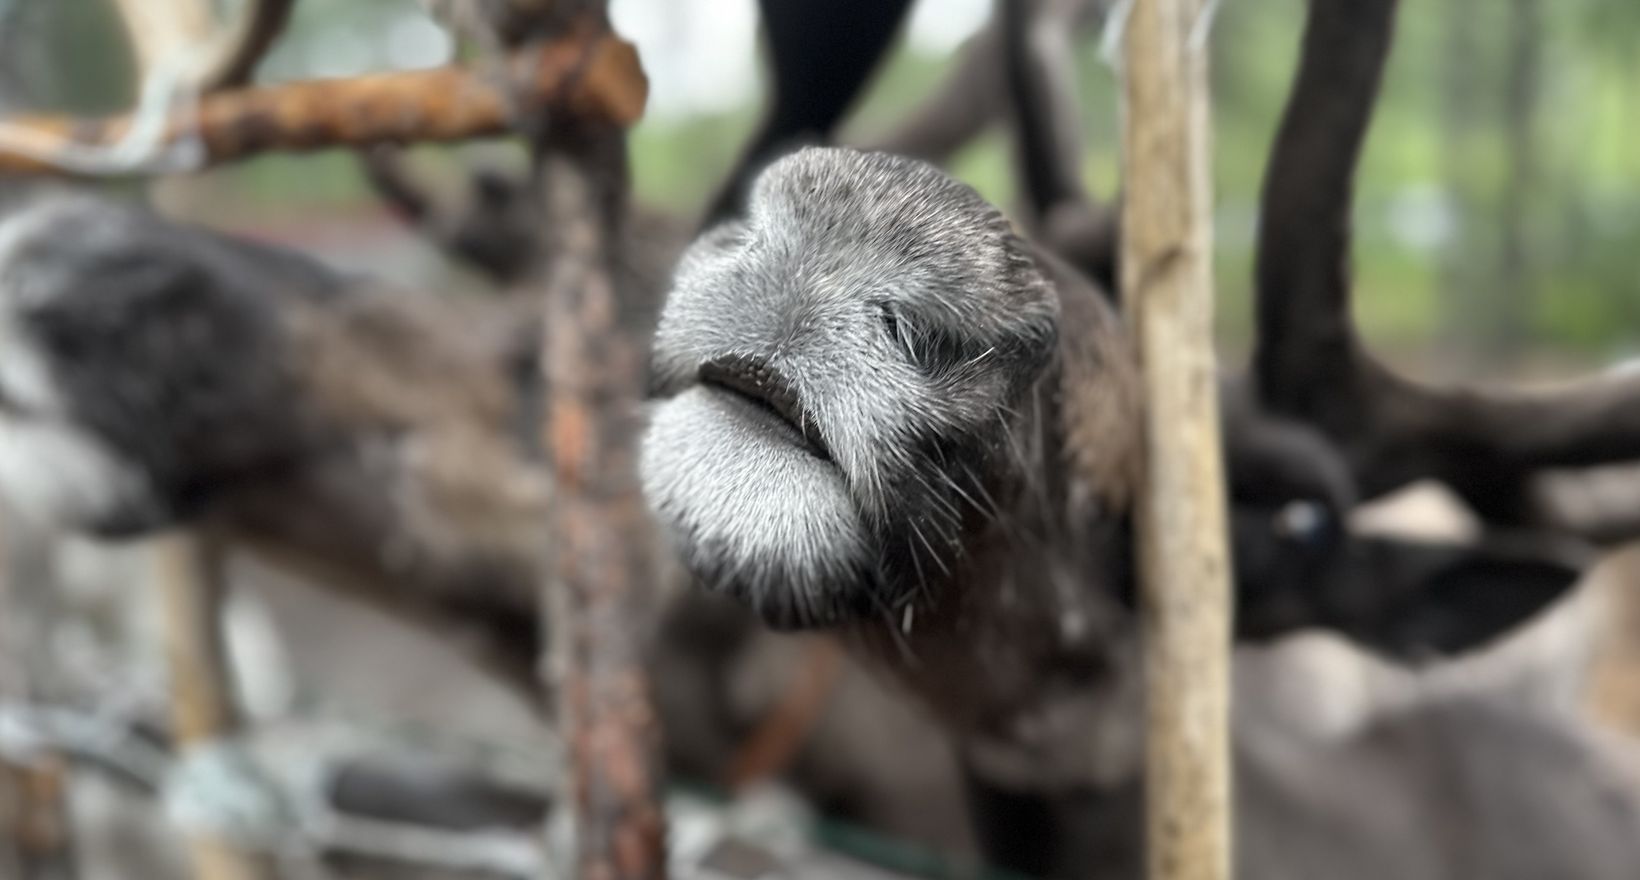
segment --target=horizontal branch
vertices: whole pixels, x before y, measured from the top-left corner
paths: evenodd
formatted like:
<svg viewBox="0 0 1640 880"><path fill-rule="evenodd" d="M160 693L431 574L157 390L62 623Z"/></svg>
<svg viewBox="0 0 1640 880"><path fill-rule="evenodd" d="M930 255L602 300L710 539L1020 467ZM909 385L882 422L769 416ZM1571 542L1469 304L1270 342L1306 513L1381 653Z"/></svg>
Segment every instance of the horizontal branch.
<svg viewBox="0 0 1640 880"><path fill-rule="evenodd" d="M117 778L150 793L160 790L171 759L164 748L142 737L132 720L112 716L108 713L22 701L0 700L0 759L22 764L35 761L43 754L54 753L107 770Z"/></svg>
<svg viewBox="0 0 1640 880"><path fill-rule="evenodd" d="M507 61L511 83L494 82L473 71L459 67L369 75L346 79L306 81L206 95L195 104L170 109L151 153L156 158L178 145L196 141L202 148L192 168L181 169L140 162L112 166L104 173L145 173L196 169L272 151L302 151L338 147L363 147L381 143L448 142L511 132L514 100L564 116L626 127L641 117L647 94L647 84L634 47L604 30L590 35L580 28L563 37L521 50ZM87 163L57 160L70 154L114 148L141 125L140 114L97 119L43 116L19 117L0 123L0 173L91 173Z"/></svg>

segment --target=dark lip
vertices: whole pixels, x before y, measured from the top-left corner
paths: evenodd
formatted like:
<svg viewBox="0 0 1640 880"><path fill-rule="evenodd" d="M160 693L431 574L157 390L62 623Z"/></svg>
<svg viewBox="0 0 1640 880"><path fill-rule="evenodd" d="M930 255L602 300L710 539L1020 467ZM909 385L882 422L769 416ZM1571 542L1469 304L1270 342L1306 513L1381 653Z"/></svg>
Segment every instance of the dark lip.
<svg viewBox="0 0 1640 880"><path fill-rule="evenodd" d="M698 380L702 385L729 392L748 400L781 419L801 436L808 451L824 461L833 462L832 454L813 417L806 409L794 389L778 372L765 365L743 358L729 357L706 362L698 370Z"/></svg>

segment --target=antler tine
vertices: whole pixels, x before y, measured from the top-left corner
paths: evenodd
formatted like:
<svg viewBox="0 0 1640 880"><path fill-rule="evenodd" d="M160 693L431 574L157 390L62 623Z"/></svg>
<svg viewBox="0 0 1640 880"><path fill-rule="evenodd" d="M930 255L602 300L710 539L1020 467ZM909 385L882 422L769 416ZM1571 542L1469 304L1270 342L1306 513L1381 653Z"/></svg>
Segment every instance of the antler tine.
<svg viewBox="0 0 1640 880"><path fill-rule="evenodd" d="M1262 195L1256 264L1258 344L1253 365L1266 404L1311 416L1342 388L1353 395L1362 356L1350 314L1349 227L1354 175L1392 38L1395 0L1364 0L1358 3L1313 0L1296 79L1271 153ZM1322 420L1333 421L1356 411L1352 405Z"/></svg>
<svg viewBox="0 0 1640 880"><path fill-rule="evenodd" d="M997 22L992 21L962 46L949 74L930 97L911 111L902 122L860 145L865 148L919 158L941 165L986 129L999 114L1003 103L1004 90L996 75L1002 55L1002 34Z"/></svg>
<svg viewBox="0 0 1640 880"><path fill-rule="evenodd" d="M295 0L249 0L247 10L243 11L223 38L213 49L211 60L205 67L200 86L207 91L244 86L249 82L258 63L267 53L288 22L294 8Z"/></svg>
<svg viewBox="0 0 1640 880"><path fill-rule="evenodd" d="M1452 485L1488 519L1506 521L1521 517L1524 482L1532 471L1552 467L1576 467L1640 457L1640 378L1611 376L1544 391L1431 387L1396 375L1369 354L1352 323L1349 261L1352 184L1393 36L1397 0L1312 0L1299 70L1271 156L1263 192L1257 260L1258 338L1253 369L1266 406L1313 422L1344 449L1366 498L1429 476Z"/></svg>
<svg viewBox="0 0 1640 880"><path fill-rule="evenodd" d="M988 127L1005 109L1006 88L997 74L1005 62L1002 17L1000 13L964 43L943 82L899 124L861 143L861 147L915 157L942 165ZM1103 0L1048 0L1049 15L1055 25L1064 28L1068 38L1071 30L1082 34L1102 20L1108 3Z"/></svg>
<svg viewBox="0 0 1640 880"><path fill-rule="evenodd" d="M1001 4L1000 15L1005 51L1006 78L1013 96L1025 194L1031 209L1040 218L1045 218L1059 203L1084 201L1087 197L1080 173L1081 139L1073 78L1074 62L1067 31L1048 18L1050 4L1039 0L1010 0Z"/></svg>
<svg viewBox="0 0 1640 880"><path fill-rule="evenodd" d="M209 5L199 0L172 0L156 3L139 0L119 0L119 10L136 46L142 67L148 68L172 53L214 40L206 48L207 58L190 71L189 81L205 92L246 85L256 65L271 46L289 19L295 0L248 0L247 7L234 22L212 38L210 34L215 24Z"/></svg>
<svg viewBox="0 0 1640 880"><path fill-rule="evenodd" d="M884 55L912 3L907 0L759 0L763 28L771 46L780 48L771 55L773 93L770 111L736 165L736 170L709 206L703 226L707 228L742 212L754 178L765 165L804 142L828 141Z"/></svg>
<svg viewBox="0 0 1640 880"><path fill-rule="evenodd" d="M1076 97L1073 37L1077 19L1086 12L1087 0L1006 0L998 10L1005 84L1012 99L1019 172L1031 221L1046 244L1109 288L1114 277L1116 225L1112 210L1092 197L1082 181L1081 115Z"/></svg>

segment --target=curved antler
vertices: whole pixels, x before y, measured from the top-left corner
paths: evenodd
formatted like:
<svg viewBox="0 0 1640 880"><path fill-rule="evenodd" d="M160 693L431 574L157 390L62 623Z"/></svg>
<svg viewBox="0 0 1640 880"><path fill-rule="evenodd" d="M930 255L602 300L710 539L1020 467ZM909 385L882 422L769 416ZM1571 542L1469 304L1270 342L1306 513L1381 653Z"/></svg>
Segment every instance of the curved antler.
<svg viewBox="0 0 1640 880"><path fill-rule="evenodd" d="M911 110L898 124L863 141L860 145L864 149L901 154L943 165L956 153L984 131L1004 110L1006 93L997 75L1002 53L1001 30L994 21L964 42L945 79L928 98Z"/></svg>
<svg viewBox="0 0 1640 880"><path fill-rule="evenodd" d="M1500 390L1429 386L1398 376L1370 355L1352 322L1349 258L1352 184L1393 35L1396 0L1312 0L1299 71L1271 156L1263 193L1257 260L1258 316L1254 372L1265 405L1314 423L1343 448L1365 496L1372 497L1426 476L1443 480L1466 497L1489 520L1507 522L1526 517L1525 478L1542 468L1582 466L1640 457L1640 378L1604 377L1557 389Z"/></svg>
<svg viewBox="0 0 1640 880"><path fill-rule="evenodd" d="M248 0L247 7L230 25L220 41L212 47L211 57L204 67L201 79L202 88L207 91L239 87L249 83L256 67L283 30L290 18L296 0Z"/></svg>
<svg viewBox="0 0 1640 880"><path fill-rule="evenodd" d="M1110 206L1098 202L1083 184L1081 118L1076 98L1074 40L1078 22L1087 15L1090 4L1084 0L1010 0L999 7L996 27L1000 33L1005 87L1013 110L1018 169L1026 206L1041 241L1108 289L1114 289L1118 220Z"/></svg>
<svg viewBox="0 0 1640 880"><path fill-rule="evenodd" d="M1074 60L1070 26L1075 16L1074 4L1047 2L1043 0L1013 0L1002 4L998 11L1004 45L1005 78L1018 120L1016 127L1024 193L1032 211L1043 218L1059 203L1085 201L1089 197L1081 179L1081 117L1076 105Z"/></svg>
<svg viewBox="0 0 1640 880"><path fill-rule="evenodd" d="M740 213L754 177L772 160L806 142L827 141L882 58L910 6L910 0L762 0L759 4L764 30L772 47L773 96L768 116L736 165L736 171L708 207L704 229Z"/></svg>

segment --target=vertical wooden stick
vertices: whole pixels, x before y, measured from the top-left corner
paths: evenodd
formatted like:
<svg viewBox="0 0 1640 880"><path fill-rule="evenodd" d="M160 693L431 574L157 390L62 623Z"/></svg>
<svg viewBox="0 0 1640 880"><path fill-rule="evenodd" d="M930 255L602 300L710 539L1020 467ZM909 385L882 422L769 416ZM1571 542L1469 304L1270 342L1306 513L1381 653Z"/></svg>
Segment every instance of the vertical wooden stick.
<svg viewBox="0 0 1640 880"><path fill-rule="evenodd" d="M73 880L78 874L72 846L67 794L67 772L62 760L44 756L25 766L0 760L0 833L10 845L10 853L0 849L0 876L22 880Z"/></svg>
<svg viewBox="0 0 1640 880"><path fill-rule="evenodd" d="M547 206L545 225L554 235L545 313L546 442L555 488L550 519L554 561L542 601L548 620L561 724L568 742L577 849L577 876L583 880L657 880L666 874L664 820L659 798L659 728L641 658L642 616L654 573L647 554L643 508L636 481L636 443L644 361L639 345L617 324L621 308L613 274L626 195L626 158L623 132L555 132L537 159Z"/></svg>
<svg viewBox="0 0 1640 880"><path fill-rule="evenodd" d="M222 610L227 590L220 547L204 536L183 532L160 537L153 542L158 585L163 594L166 648L170 682L171 718L175 743L180 751L235 733L239 722L230 667L222 632ZM197 835L188 842L195 880L264 880L275 876L271 862L263 857L244 853L209 835Z"/></svg>
<svg viewBox="0 0 1640 880"><path fill-rule="evenodd" d="M0 759L0 877L21 880L71 880L78 875L68 792L68 769L64 761L54 755L41 755L23 764ZM43 667L49 669L49 648L55 607L41 594L55 587L51 539L42 533L19 534L10 511L0 504L0 656L13 659L15 666L0 670L0 697L22 701L39 698L42 684L36 676Z"/></svg>
<svg viewBox="0 0 1640 880"><path fill-rule="evenodd" d="M180 746L202 742L235 729L238 721L224 643L219 625L224 588L219 550L211 542L191 533L176 533L156 539L154 549L157 578L163 595L167 658L170 677L171 720L175 737Z"/></svg>
<svg viewBox="0 0 1640 880"><path fill-rule="evenodd" d="M1229 588L1224 487L1217 413L1217 384L1212 339L1210 128L1204 15L1210 0L1135 0L1125 36L1124 170L1122 288L1138 334L1146 399L1147 474L1138 527L1144 603L1147 704L1148 863L1151 880L1224 880L1231 872L1228 751Z"/></svg>

